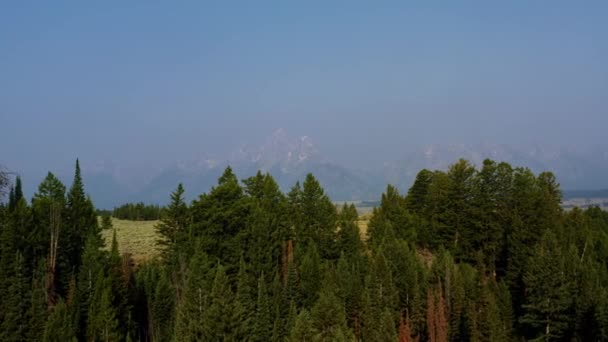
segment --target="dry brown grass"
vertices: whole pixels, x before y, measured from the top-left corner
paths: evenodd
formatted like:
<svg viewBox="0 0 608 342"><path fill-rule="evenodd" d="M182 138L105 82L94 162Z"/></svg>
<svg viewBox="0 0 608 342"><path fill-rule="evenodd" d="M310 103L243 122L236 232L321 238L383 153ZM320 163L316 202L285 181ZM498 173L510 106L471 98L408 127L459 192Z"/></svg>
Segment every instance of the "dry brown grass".
<svg viewBox="0 0 608 342"><path fill-rule="evenodd" d="M365 241L367 240L367 233L369 221L370 220L372 216L372 211L367 213L359 216L358 221L357 219L357 224L359 228L360 234L362 240Z"/></svg>

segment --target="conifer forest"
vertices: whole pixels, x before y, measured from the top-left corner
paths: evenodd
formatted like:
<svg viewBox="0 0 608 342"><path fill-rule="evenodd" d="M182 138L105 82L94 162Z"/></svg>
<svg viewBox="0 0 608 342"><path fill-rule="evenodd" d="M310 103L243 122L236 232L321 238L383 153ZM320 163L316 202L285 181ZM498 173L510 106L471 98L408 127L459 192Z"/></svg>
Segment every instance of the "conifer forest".
<svg viewBox="0 0 608 342"><path fill-rule="evenodd" d="M121 253L116 238L106 247L101 232L113 230L109 211L99 216L76 161L73 183L65 184L49 172L31 199L24 197L21 178L2 174L0 216L0 341L380 341L608 341L608 213L598 208L563 210L559 182L551 172L533 173L530 169L488 160L477 166L461 159L444 171L420 170L407 194L388 184L363 233L357 224L359 216L354 204L334 205L312 173L284 194L271 175L260 173L242 180L228 166L213 188L187 203L184 186L177 184L166 207L133 204L114 209L114 215L135 220L161 219L156 227L161 256L136 264L129 253Z"/></svg>

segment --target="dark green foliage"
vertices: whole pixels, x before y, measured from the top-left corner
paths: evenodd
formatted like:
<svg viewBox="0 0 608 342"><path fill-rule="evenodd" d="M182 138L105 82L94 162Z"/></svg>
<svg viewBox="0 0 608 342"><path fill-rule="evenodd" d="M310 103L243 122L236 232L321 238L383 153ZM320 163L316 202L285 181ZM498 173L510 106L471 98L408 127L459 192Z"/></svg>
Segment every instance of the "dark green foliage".
<svg viewBox="0 0 608 342"><path fill-rule="evenodd" d="M60 218L65 209L65 196L66 188L50 171L38 188L37 192L32 199L32 203L33 227L31 233L30 241L32 253L32 258L44 258L48 257L50 240L51 212L53 207L57 208L58 213Z"/></svg>
<svg viewBox="0 0 608 342"><path fill-rule="evenodd" d="M257 306L253 283L254 278L250 275L247 269L247 265L242 258L239 265L239 271L237 277L236 290L232 320L234 325L233 336L235 340L242 341L250 339L253 334L252 322L256 321L256 317L252 314L256 311Z"/></svg>
<svg viewBox="0 0 608 342"><path fill-rule="evenodd" d="M59 243L63 248L59 248L59 258L60 288L63 293L67 293L69 279L75 277L81 264L83 250L87 237L89 236L98 241L98 246L103 244L94 207L91 200L85 194L83 181L81 175L79 163L77 159L74 179L72 185L67 195L64 224L59 235Z"/></svg>
<svg viewBox="0 0 608 342"><path fill-rule="evenodd" d="M335 246L335 241L337 213L336 208L327 196L319 183L312 174L308 174L305 179L301 192L297 187L293 189L290 198L292 209L295 213L292 217L295 230L295 238L298 243L305 243L312 242L317 246L318 252L323 258L337 258L338 256Z"/></svg>
<svg viewBox="0 0 608 342"><path fill-rule="evenodd" d="M27 315L31 298L30 289L30 284L27 278L27 273L25 269L24 260L23 256L18 252L15 257L14 266L12 276L9 281L10 285L5 293L4 310L2 317L2 321L0 325L0 340L5 341L21 341L26 339L28 328L28 322Z"/></svg>
<svg viewBox="0 0 608 342"><path fill-rule="evenodd" d="M355 256L361 254L364 248L364 244L361 240L360 231L357 224L358 214L354 205L349 205L345 204L340 212L338 216L338 225L339 229L337 239L337 247L340 252L350 256Z"/></svg>
<svg viewBox="0 0 608 342"><path fill-rule="evenodd" d="M289 216L287 199L281 192L278 185L269 174L262 175L259 171L255 176L244 180L245 192L249 197L250 207L249 220L249 227L239 233L238 241L244 253L246 260L250 263L255 276L258 277L263 273L267 275L273 275L279 268L283 251L283 245L290 237Z"/></svg>
<svg viewBox="0 0 608 342"><path fill-rule="evenodd" d="M164 272L161 272L152 296L153 301L151 307L151 320L153 323L153 330L152 335L155 340L165 341L170 340L173 335L174 313L173 313L175 304L174 301L174 291L171 286L171 284Z"/></svg>
<svg viewBox="0 0 608 342"><path fill-rule="evenodd" d="M351 341L354 337L347 325L346 315L343 302L335 295L333 289L328 286L321 291L319 298L313 307L311 311L312 328L315 340L324 341Z"/></svg>
<svg viewBox="0 0 608 342"><path fill-rule="evenodd" d="M44 332L44 336L43 341L48 342L77 341L75 330L73 325L69 307L61 298L57 304L50 313Z"/></svg>
<svg viewBox="0 0 608 342"><path fill-rule="evenodd" d="M273 324L273 317L271 309L271 305L268 293L263 275L262 275L258 281L258 288L257 301L253 326L252 340L257 341L269 341L272 334Z"/></svg>
<svg viewBox="0 0 608 342"><path fill-rule="evenodd" d="M528 291L525 304L523 306L525 314L520 318L521 323L528 327L528 338L541 340L564 339L570 336L574 321L571 316L574 304L575 285L572 271L569 267L569 263L576 262L568 255L567 250L563 250L558 244L557 237L550 231L545 234L529 260L524 277L524 283Z"/></svg>
<svg viewBox="0 0 608 342"><path fill-rule="evenodd" d="M314 337L315 333L313 326L313 322L309 310L303 309L298 315L291 331L289 341L294 342L299 342L314 341Z"/></svg>
<svg viewBox="0 0 608 342"><path fill-rule="evenodd" d="M229 285L225 270L222 265L217 265L215 272L215 277L210 295L209 305L203 316L203 324L204 340L219 341L229 339L232 335L234 322L232 321L233 299L234 297Z"/></svg>
<svg viewBox="0 0 608 342"><path fill-rule="evenodd" d="M188 233L186 230L188 223L188 208L184 200L184 189L181 182L175 191L171 195L171 202L164 214L161 221L155 228L160 236L158 243L162 248L161 255L167 264L175 266L178 260L179 251L180 247L183 248L188 238Z"/></svg>
<svg viewBox="0 0 608 342"><path fill-rule="evenodd" d="M240 182L229 167L219 179L217 186L189 205L184 202L184 188L178 185L158 227L163 257L135 266L128 255L120 255L116 236L105 250L99 232L113 228L109 216L102 215L100 228L92 201L86 196L78 162L72 186L66 197L65 188L51 172L41 183L30 207L22 192L21 178L14 182L7 205L0 204L0 330L1 341L286 341L496 341L529 340L608 341L608 213L598 209L562 211L559 184L551 173L534 174L530 170L488 160L478 169L462 159L446 172L422 170L405 197L389 185L370 222L368 239L360 239L357 210L350 204L337 210L312 174L284 196L271 175L259 173ZM143 218L144 205L123 206Z"/></svg>
<svg viewBox="0 0 608 342"><path fill-rule="evenodd" d="M190 239L197 238L199 244L196 248L200 248L208 255L219 259L226 267L229 274L235 273L241 254L240 233L246 231L246 219L249 215L250 211L249 199L245 197L243 190L240 186L236 176L229 166L218 180L218 185L211 190L209 194L202 194L198 200L194 201L191 208L192 216L192 223L190 227Z"/></svg>
<svg viewBox="0 0 608 342"><path fill-rule="evenodd" d="M374 214L369 224L368 232L369 242L372 247L376 247L382 244L386 240L397 238L403 239L413 244L416 240L415 217L410 213L406 207L406 199L400 195L395 187L388 185L386 191L382 196L381 204L379 208L374 210Z"/></svg>
<svg viewBox="0 0 608 342"><path fill-rule="evenodd" d="M299 269L300 286L302 297L302 305L307 308L311 308L318 298L318 293L321 288L321 284L322 280L320 276L322 274L321 263L321 258L317 250L316 245L311 243L308 246L307 250L302 259Z"/></svg>
<svg viewBox="0 0 608 342"><path fill-rule="evenodd" d="M95 288L89 309L87 322L86 337L88 341L122 341L124 337L119 328L119 322L117 316L117 310L113 304L113 298L111 278L104 276L103 272L99 272L95 282Z"/></svg>
<svg viewBox="0 0 608 342"><path fill-rule="evenodd" d="M28 320L29 318L28 324L27 341L42 341L48 314L46 295L44 281L46 261L45 259L41 259L38 263L37 267L33 274L31 287L30 304L27 314Z"/></svg>
<svg viewBox="0 0 608 342"><path fill-rule="evenodd" d="M181 293L177 299L176 308L176 315L175 336L179 336L184 341L195 341L202 340L206 335L204 329L205 314L207 309L210 304L210 297L213 281L213 262L211 262L206 254L199 252L194 255L190 261L186 277L183 281Z"/></svg>
<svg viewBox="0 0 608 342"><path fill-rule="evenodd" d="M162 216L163 212L163 208L157 205L147 205L142 202L137 203L128 203L114 208L112 212L112 216L119 219L128 220L142 221L159 220Z"/></svg>

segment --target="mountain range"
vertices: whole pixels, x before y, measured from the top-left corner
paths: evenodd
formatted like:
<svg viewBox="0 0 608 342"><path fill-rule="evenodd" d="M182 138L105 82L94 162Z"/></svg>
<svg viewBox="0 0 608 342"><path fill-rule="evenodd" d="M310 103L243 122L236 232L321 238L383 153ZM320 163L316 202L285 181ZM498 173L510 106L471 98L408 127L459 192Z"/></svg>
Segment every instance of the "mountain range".
<svg viewBox="0 0 608 342"><path fill-rule="evenodd" d="M287 191L298 181L302 181L307 173L312 172L334 201L373 200L379 198L387 183L395 185L402 191L407 191L417 173L423 168L445 170L461 157L479 166L486 158L508 162L514 166L526 166L537 172L548 170L556 174L563 189L572 190L608 188L608 152L600 148L584 149L538 146L519 147L510 145L488 144L428 145L403 154L400 158L364 169L341 166L323 155L319 148L309 136L292 137L284 129L278 129L260 144L241 146L222 158L203 157L188 161L180 161L161 169L126 170L114 163L103 162L89 165L83 162L83 173L87 190L99 208L111 208L126 202L167 203L170 194L181 181L184 185L188 199L193 199L201 193L209 191L225 168L230 165L239 178L245 178L255 174L258 170L271 173L277 181L283 191Z"/></svg>

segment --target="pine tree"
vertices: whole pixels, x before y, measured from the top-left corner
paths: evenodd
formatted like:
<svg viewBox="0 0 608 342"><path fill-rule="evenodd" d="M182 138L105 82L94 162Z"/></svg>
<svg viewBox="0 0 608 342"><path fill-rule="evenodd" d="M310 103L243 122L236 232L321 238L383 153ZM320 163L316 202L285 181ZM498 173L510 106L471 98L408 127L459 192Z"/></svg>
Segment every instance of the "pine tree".
<svg viewBox="0 0 608 342"><path fill-rule="evenodd" d="M15 202L19 202L20 200L24 198L22 187L22 183L20 175L16 177L15 189L15 193L14 198Z"/></svg>
<svg viewBox="0 0 608 342"><path fill-rule="evenodd" d="M352 333L347 326L346 315L344 308L344 304L333 292L333 290L326 286L321 292L318 300L313 307L311 311L312 328L314 332L314 337L316 340L329 341L350 341L354 339Z"/></svg>
<svg viewBox="0 0 608 342"><path fill-rule="evenodd" d="M287 200L280 190L279 186L270 174L262 175L259 171L256 176L244 180L245 192L250 196L251 208L248 229L242 230L238 237L240 249L244 251L246 258L250 263L255 276L259 277L262 272L268 275L274 274L278 269L283 250L283 243L290 238Z"/></svg>
<svg viewBox="0 0 608 342"><path fill-rule="evenodd" d="M321 289L321 280L319 276L321 274L321 259L314 244L309 244L306 253L301 262L299 270L300 287L302 296L302 305L306 308L311 308L316 301L318 297L319 290Z"/></svg>
<svg viewBox="0 0 608 342"><path fill-rule="evenodd" d="M238 341L245 341L251 338L253 334L252 323L254 319L253 314L256 310L256 303L254 297L251 277L247 270L247 265L241 257L238 275L237 276L237 286L235 298L233 316L232 321L234 322L235 326L233 338Z"/></svg>
<svg viewBox="0 0 608 342"><path fill-rule="evenodd" d="M301 195L301 210L300 216L302 220L302 225L295 227L300 231L296 231L296 238L300 243L315 242L321 257L331 259L340 256L336 253L335 244L335 240L337 212L334 205L324 191L319 183L312 174L308 174L303 184Z"/></svg>
<svg viewBox="0 0 608 342"><path fill-rule="evenodd" d="M343 254L339 260L336 269L337 295L343 300L349 326L353 331L358 339L361 337L361 326L363 306L363 301L364 283L362 267L359 261L365 259L358 258L350 259Z"/></svg>
<svg viewBox="0 0 608 342"><path fill-rule="evenodd" d="M209 259L206 254L199 251L191 259L189 264L182 295L177 298L176 309L176 315L175 336L185 341L199 341L206 339L204 328L206 312L210 304L210 296L213 280L212 263Z"/></svg>
<svg viewBox="0 0 608 342"><path fill-rule="evenodd" d="M21 253L17 253L15 257L14 267L10 281L10 285L6 294L5 301L6 305L2 320L0 324L0 340L5 341L20 341L25 340L28 329L27 322L28 324L27 314L31 297L30 292L30 284L27 278L24 259Z"/></svg>
<svg viewBox="0 0 608 342"><path fill-rule="evenodd" d="M107 256L101 251L101 247L95 236L91 235L87 238L83 253L82 260L82 264L77 279L77 288L80 306L80 313L79 315L80 321L77 326L80 336L84 337L86 330L86 323L88 319L88 315L96 288L95 285L99 274L104 271L107 261Z"/></svg>
<svg viewBox="0 0 608 342"><path fill-rule="evenodd" d="M129 288L130 284L129 271L126 267L129 263L125 263L126 259L120 255L116 232L114 228L109 260L109 265L108 276L110 280L112 297L111 298L113 308L116 310L116 318L120 324L118 328L124 336L129 329L129 320L131 308L129 304Z"/></svg>
<svg viewBox="0 0 608 342"><path fill-rule="evenodd" d="M95 289L94 294L91 300L91 305L89 309L86 335L88 341L102 341L106 342L113 341L121 341L125 337L120 332L116 309L114 307L112 302L113 298L112 291L112 286L110 278L104 276L103 272L99 272L95 284Z"/></svg>
<svg viewBox="0 0 608 342"><path fill-rule="evenodd" d="M474 194L473 204L474 208L472 214L473 218L472 223L474 230L470 237L473 242L473 249L479 252L483 259L484 266L490 275L495 275L496 265L499 261L500 252L503 250L505 243L505 232L508 227L508 221L507 202L511 186L510 166L502 164L497 164L493 161L489 160L485 160L482 168L476 176L474 180L473 190Z"/></svg>
<svg viewBox="0 0 608 342"><path fill-rule="evenodd" d="M49 172L45 178L40 184L37 191L32 200L33 228L32 234L30 240L33 252L33 258L47 257L49 253L51 228L51 213L53 210L57 212L59 217L61 216L61 211L64 211L65 203L65 194L66 188L55 175Z"/></svg>
<svg viewBox="0 0 608 342"><path fill-rule="evenodd" d="M43 335L48 314L46 294L44 281L46 273L46 260L43 258L38 261L38 265L33 275L31 287L30 306L28 309L27 316L29 320L28 323L27 341L40 341L43 339Z"/></svg>
<svg viewBox="0 0 608 342"><path fill-rule="evenodd" d="M174 305L174 293L169 280L165 273L161 272L160 276L157 282L154 290L151 317L152 321L154 322L152 335L154 340L163 341L170 341L173 335L173 327L174 321L173 317Z"/></svg>
<svg viewBox="0 0 608 342"><path fill-rule="evenodd" d="M217 341L224 340L233 335L233 322L231 322L233 306L233 294L230 288L223 265L217 265L215 273L215 277L211 293L209 309L204 312L203 325L205 340L210 340Z"/></svg>
<svg viewBox="0 0 608 342"><path fill-rule="evenodd" d="M218 185L214 187L208 194L201 195L198 200L194 201L191 208L192 216L192 236L198 238L199 247L210 256L218 258L226 269L227 274L236 274L241 253L241 243L239 236L247 228L246 223L250 213L250 201L244 194L236 176L228 166L218 181Z"/></svg>
<svg viewBox="0 0 608 342"><path fill-rule="evenodd" d="M289 342L300 342L315 341L314 336L313 322L309 310L303 309L297 316L295 323L290 333Z"/></svg>
<svg viewBox="0 0 608 342"><path fill-rule="evenodd" d="M179 245L185 243L187 240L188 212L188 208L184 200L184 189L181 182L175 191L171 195L171 201L160 222L155 228L160 236L158 243L161 247L161 255L167 264L175 266L177 261L177 254L180 249Z"/></svg>
<svg viewBox="0 0 608 342"><path fill-rule="evenodd" d="M528 292L524 306L525 314L520 318L520 322L529 329L528 338L540 340L561 339L566 337L573 321L569 318L569 314L573 308L573 294L574 286L565 267L566 259L553 232L547 231L528 263L527 269L524 275L524 282Z"/></svg>
<svg viewBox="0 0 608 342"><path fill-rule="evenodd" d="M410 211L419 215L423 215L427 210L428 200L427 198L429 190L430 185L433 180L433 173L425 168L418 173L412 186L409 190L405 200L406 200L407 207Z"/></svg>
<svg viewBox="0 0 608 342"><path fill-rule="evenodd" d="M413 217L408 211L406 207L406 199L402 197L394 186L389 185L383 194L380 207L375 211L368 225L368 230L369 244L373 247L377 247L381 245L383 241L397 237L413 243L416 241L416 231L413 224L415 222Z"/></svg>
<svg viewBox="0 0 608 342"><path fill-rule="evenodd" d="M73 342L77 341L75 330L72 323L72 320L69 309L63 299L60 299L52 310L49 316L45 327L43 340L46 342L60 342L69 341Z"/></svg>
<svg viewBox="0 0 608 342"><path fill-rule="evenodd" d="M269 341L272 335L273 323L273 319L270 302L263 274L258 281L258 290L256 310L255 319L253 325L253 341Z"/></svg>
<svg viewBox="0 0 608 342"><path fill-rule="evenodd" d="M337 240L339 250L344 253L350 256L354 256L362 253L364 246L361 240L359 228L357 224L358 216L357 210L353 204L349 205L345 204L344 205L338 216L338 222L339 228Z"/></svg>
<svg viewBox="0 0 608 342"><path fill-rule="evenodd" d="M79 163L77 159L73 184L68 192L65 224L62 233L59 237L60 252L59 257L59 264L61 283L64 291L67 291L68 281L72 275L76 275L81 264L83 250L86 239L89 235L93 237L98 241L98 245L103 245L103 241L101 237L95 210L91 201L85 194Z"/></svg>
<svg viewBox="0 0 608 342"><path fill-rule="evenodd" d="M381 248L370 262L370 267L365 280L365 286L363 294L362 333L363 339L367 341L379 341L396 340L397 337L396 328L398 301L397 292L394 285L390 269L382 250Z"/></svg>

